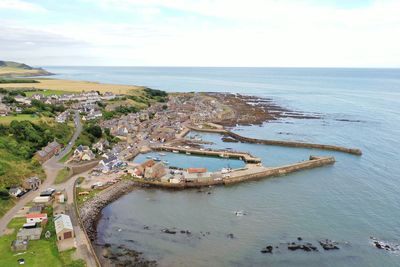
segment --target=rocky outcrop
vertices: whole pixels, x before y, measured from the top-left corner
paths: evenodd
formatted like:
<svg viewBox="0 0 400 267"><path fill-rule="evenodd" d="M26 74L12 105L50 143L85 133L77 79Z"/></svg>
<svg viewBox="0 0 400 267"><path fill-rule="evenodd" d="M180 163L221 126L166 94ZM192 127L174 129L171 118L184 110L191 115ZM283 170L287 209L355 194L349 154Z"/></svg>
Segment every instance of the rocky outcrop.
<svg viewBox="0 0 400 267"><path fill-rule="evenodd" d="M96 238L97 233L96 230L97 226L97 222L100 216L102 209L109 204L119 198L123 195L129 192L136 187L140 185L133 181L121 181L113 186L106 189L98 194L93 198L85 203L79 210L81 220L86 231L89 239L93 242Z"/></svg>

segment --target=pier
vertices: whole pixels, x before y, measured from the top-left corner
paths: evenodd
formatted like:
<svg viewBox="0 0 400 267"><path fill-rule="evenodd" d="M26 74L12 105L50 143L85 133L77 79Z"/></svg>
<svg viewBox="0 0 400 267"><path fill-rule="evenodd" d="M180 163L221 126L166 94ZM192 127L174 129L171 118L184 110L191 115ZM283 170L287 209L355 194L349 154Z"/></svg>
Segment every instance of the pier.
<svg viewBox="0 0 400 267"><path fill-rule="evenodd" d="M238 152L223 150L209 150L193 148L186 148L171 146L163 145L165 146L159 146L153 147L153 150L162 151L174 152L190 154L197 155L209 156L225 158L233 158L242 160L247 163L261 163L261 159L253 156L248 153L242 152Z"/></svg>
<svg viewBox="0 0 400 267"><path fill-rule="evenodd" d="M348 148L340 146L321 144L309 143L293 141L276 140L260 139L245 137L225 129L221 128L201 128L190 126L186 126L192 130L202 132L217 133L226 135L231 137L241 142L248 143L253 143L266 145L281 146L289 147L308 148L312 148L316 149L336 151L356 155L362 155L362 150L355 148Z"/></svg>

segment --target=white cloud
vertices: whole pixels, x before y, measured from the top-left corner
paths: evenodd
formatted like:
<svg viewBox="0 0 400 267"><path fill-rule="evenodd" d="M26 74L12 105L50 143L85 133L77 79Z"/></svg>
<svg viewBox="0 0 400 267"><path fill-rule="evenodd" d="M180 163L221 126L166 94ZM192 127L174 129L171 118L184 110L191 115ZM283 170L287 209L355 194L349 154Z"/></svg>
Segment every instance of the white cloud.
<svg viewBox="0 0 400 267"><path fill-rule="evenodd" d="M10 10L25 11L34 12L43 12L47 10L43 7L39 5L20 0L1 0L0 3L0 11L1 9Z"/></svg>
<svg viewBox="0 0 400 267"><path fill-rule="evenodd" d="M305 1L288 1L250 0L246 1L226 0L206 0L202 1L186 0L84 0L97 4L109 12L123 12L135 14L133 22L125 20L107 20L102 18L86 20L83 24L79 19L34 26L25 26L25 32L19 34L18 38L36 44L29 47L39 47L44 41L30 36L30 32L45 33L51 37L53 49L47 51L40 49L44 60L36 64L47 64L48 56L59 57L59 65L76 60L73 65L85 64L116 65L221 66L275 66L322 67L400 67L400 17L397 12L400 8L400 1L380 1L364 7L349 9L312 5ZM166 12L164 8L179 10L186 13L176 14ZM70 48L74 42L79 43L80 50ZM79 54L86 58L80 61ZM35 61L40 57L35 53ZM48 54L57 51L53 56ZM88 63L87 58L93 59Z"/></svg>

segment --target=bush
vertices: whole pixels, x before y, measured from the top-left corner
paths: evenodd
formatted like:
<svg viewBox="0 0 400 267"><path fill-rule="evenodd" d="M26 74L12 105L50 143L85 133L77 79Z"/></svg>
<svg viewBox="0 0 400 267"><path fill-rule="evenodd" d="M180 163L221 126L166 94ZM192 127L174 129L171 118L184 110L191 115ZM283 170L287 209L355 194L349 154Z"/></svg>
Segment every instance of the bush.
<svg viewBox="0 0 400 267"><path fill-rule="evenodd" d="M10 199L10 195L8 191L5 189L0 189L0 199L2 200L6 200Z"/></svg>

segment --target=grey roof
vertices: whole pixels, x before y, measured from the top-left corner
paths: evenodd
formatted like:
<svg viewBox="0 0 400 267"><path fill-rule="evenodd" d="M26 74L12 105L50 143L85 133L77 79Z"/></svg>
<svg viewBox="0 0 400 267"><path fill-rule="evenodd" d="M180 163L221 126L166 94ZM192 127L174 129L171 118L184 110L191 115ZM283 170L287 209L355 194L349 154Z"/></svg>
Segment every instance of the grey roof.
<svg viewBox="0 0 400 267"><path fill-rule="evenodd" d="M65 229L72 230L73 230L73 228L71 220L69 216L64 214L59 214L61 215L57 215L54 219L54 222L57 234Z"/></svg>

